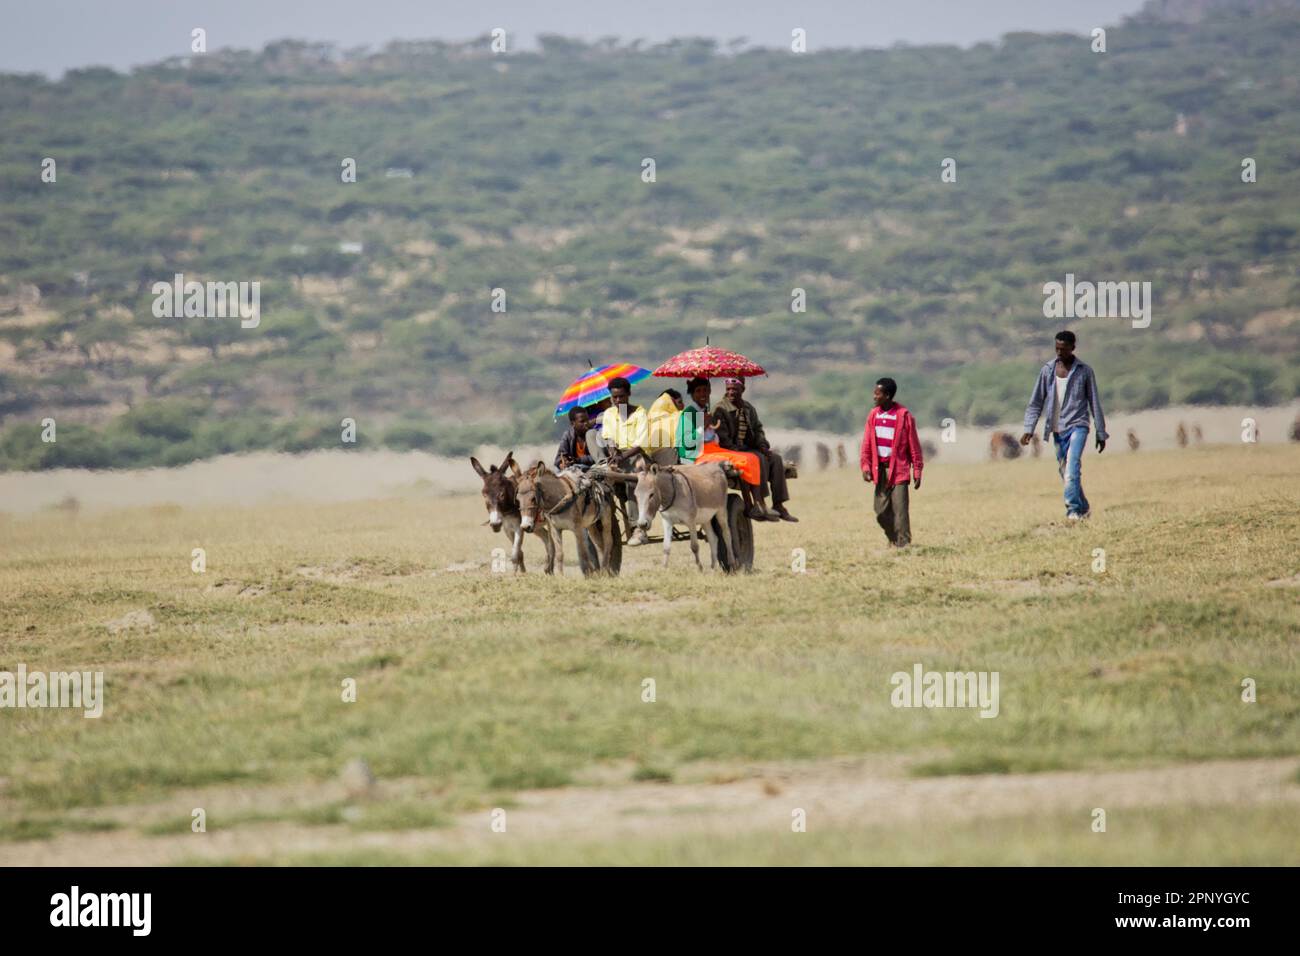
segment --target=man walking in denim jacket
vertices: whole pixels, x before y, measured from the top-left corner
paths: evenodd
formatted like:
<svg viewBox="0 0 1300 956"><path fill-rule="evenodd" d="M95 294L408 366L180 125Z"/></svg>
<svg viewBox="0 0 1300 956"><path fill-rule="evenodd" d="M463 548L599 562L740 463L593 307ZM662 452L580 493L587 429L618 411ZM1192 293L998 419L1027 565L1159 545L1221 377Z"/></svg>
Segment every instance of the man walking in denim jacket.
<svg viewBox="0 0 1300 956"><path fill-rule="evenodd" d="M1097 428L1096 441L1098 453L1104 451L1108 436L1101 402L1092 368L1074 357L1076 338L1072 331L1061 331L1055 338L1056 357L1041 369L1026 412L1021 445L1028 445L1041 415L1045 417L1044 438L1054 438L1059 470L1063 478L1067 520L1077 521L1090 517L1090 507L1081 485L1081 461L1088 437L1090 412Z"/></svg>

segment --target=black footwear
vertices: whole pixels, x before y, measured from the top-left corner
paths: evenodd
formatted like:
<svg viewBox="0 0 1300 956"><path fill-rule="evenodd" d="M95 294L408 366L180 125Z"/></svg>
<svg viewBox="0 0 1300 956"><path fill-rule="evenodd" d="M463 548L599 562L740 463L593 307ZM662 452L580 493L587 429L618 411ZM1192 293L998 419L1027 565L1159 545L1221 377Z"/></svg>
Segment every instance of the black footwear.
<svg viewBox="0 0 1300 956"><path fill-rule="evenodd" d="M775 513L780 520L797 523L800 519L790 514L786 509L781 509Z"/></svg>

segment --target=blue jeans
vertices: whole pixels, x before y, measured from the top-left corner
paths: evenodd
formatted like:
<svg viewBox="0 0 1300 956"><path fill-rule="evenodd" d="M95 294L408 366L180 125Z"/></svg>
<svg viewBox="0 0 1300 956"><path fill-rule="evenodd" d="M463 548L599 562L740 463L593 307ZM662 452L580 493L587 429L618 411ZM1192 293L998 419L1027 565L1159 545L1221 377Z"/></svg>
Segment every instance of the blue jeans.
<svg viewBox="0 0 1300 956"><path fill-rule="evenodd" d="M1064 483L1064 496L1068 515L1074 514L1083 515L1090 511L1090 506L1083 492L1081 482L1081 464L1090 429L1085 425L1075 427L1064 433L1053 433L1059 470Z"/></svg>

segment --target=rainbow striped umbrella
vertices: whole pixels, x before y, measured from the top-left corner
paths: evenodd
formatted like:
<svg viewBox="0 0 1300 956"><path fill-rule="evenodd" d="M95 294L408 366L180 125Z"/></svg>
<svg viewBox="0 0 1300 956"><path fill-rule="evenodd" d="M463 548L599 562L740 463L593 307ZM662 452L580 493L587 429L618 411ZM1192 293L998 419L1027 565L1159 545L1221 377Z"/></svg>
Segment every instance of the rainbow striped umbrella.
<svg viewBox="0 0 1300 956"><path fill-rule="evenodd" d="M626 378L630 383L634 384L651 376L651 370L632 364L622 363L592 368L569 385L564 392L555 412L556 418L567 414L573 407L591 405L610 397L608 385L609 381L618 377Z"/></svg>

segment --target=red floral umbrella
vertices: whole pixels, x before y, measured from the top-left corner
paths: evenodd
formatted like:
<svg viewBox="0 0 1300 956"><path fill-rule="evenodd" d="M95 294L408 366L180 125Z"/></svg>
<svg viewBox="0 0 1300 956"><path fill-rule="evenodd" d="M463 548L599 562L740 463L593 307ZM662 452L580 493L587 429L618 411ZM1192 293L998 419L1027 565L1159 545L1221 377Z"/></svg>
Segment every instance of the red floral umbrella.
<svg viewBox="0 0 1300 956"><path fill-rule="evenodd" d="M652 374L657 377L682 378L700 377L713 378L742 378L767 374L763 367L738 353L710 346L705 346L680 353L656 369Z"/></svg>

